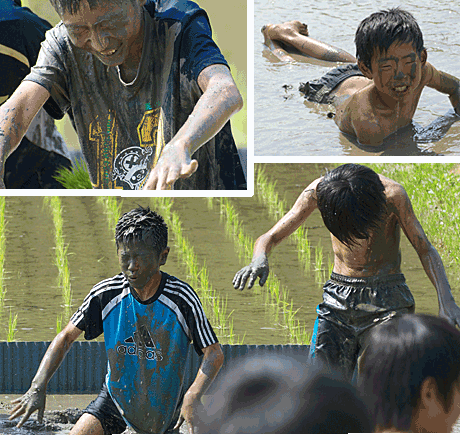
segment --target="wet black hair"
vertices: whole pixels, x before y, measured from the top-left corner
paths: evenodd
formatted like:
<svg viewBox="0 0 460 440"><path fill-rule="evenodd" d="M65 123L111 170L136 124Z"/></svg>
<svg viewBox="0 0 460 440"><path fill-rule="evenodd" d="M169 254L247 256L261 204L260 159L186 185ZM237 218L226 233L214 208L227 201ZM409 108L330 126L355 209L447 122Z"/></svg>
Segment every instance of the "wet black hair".
<svg viewBox="0 0 460 440"><path fill-rule="evenodd" d="M274 353L270 356L248 355L232 361L220 375L213 386L212 396L205 405L203 418L198 424L198 433L241 433L314 434L323 433L335 434L355 432L373 432L373 427L365 404L354 387L348 382L343 380L342 376L332 372L325 373L324 369L311 365L306 369L303 361Z"/></svg>
<svg viewBox="0 0 460 440"><path fill-rule="evenodd" d="M122 215L119 219L115 228L115 239L118 251L120 245L135 242L142 242L149 246L152 246L158 255L167 247L168 239L168 228L162 217L154 211L151 211L150 208L144 208L140 206Z"/></svg>
<svg viewBox="0 0 460 440"><path fill-rule="evenodd" d="M446 412L453 405L454 387L459 386L460 374L460 331L443 319L435 316L406 314L374 327L370 332L366 340L367 345L359 364L359 375L358 384L361 394L369 406L373 421L381 430L394 428L398 431L410 431L413 418L418 408L421 387L426 378L434 378Z"/></svg>
<svg viewBox="0 0 460 440"><path fill-rule="evenodd" d="M58 14L67 13L74 15L78 12L82 3L87 3L90 9L96 8L100 5L109 2L121 4L129 1L133 3L137 0L50 0L51 5L52 5Z"/></svg>
<svg viewBox="0 0 460 440"><path fill-rule="evenodd" d="M356 164L344 164L326 173L317 186L316 191L318 207L325 225L332 234L340 241L348 246L356 244L357 239L369 239L371 231L379 226L382 218L386 211L386 199L384 187L377 173L365 166Z"/></svg>
<svg viewBox="0 0 460 440"><path fill-rule="evenodd" d="M423 36L419 26L413 15L406 11L399 8L387 9L372 14L361 22L355 34L356 58L364 63L367 68L371 69L371 60L375 53L385 53L394 42L405 43L411 43L419 57L424 47Z"/></svg>

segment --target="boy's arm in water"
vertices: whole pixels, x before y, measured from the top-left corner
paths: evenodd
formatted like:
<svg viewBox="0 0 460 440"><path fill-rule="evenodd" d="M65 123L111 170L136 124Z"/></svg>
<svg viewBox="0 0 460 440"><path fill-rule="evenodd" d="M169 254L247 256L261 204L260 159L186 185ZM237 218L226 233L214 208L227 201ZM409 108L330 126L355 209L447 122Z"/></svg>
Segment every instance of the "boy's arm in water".
<svg viewBox="0 0 460 440"><path fill-rule="evenodd" d="M28 391L21 397L11 402L16 405L10 412L9 420L14 419L24 414L17 426L19 428L26 422L32 413L38 410L38 422L42 422L46 401L46 388L49 381L61 363L73 343L82 332L75 326L70 322L54 339L48 348L41 362L36 374Z"/></svg>
<svg viewBox="0 0 460 440"><path fill-rule="evenodd" d="M189 433L193 434L196 424L195 418L199 409L201 404L200 400L215 378L222 366L224 360L224 356L219 342L202 349L204 356L198 373L193 383L187 391L184 397L180 415L177 423L174 429L178 429L184 421L187 423L189 429Z"/></svg>
<svg viewBox="0 0 460 440"><path fill-rule="evenodd" d="M0 188L5 188L4 183L4 168L5 162L8 157L17 147L26 133L29 126L34 117L50 96L49 92L43 87L31 81L23 81L7 101L0 106Z"/></svg>
<svg viewBox="0 0 460 440"><path fill-rule="evenodd" d="M455 325L460 325L460 309L457 305L452 295L443 263L438 253L427 238L425 233L413 210L411 203L407 194L403 187L395 182L389 194L389 202L395 206L395 210L400 226L416 251L419 257L425 272L436 289L439 303L439 315L443 317Z"/></svg>
<svg viewBox="0 0 460 440"><path fill-rule="evenodd" d="M242 98L227 66L217 64L206 67L198 76L198 84L203 92L187 120L169 143L165 147L156 166L150 172L147 183L143 186L143 190L162 190L171 189L172 185L180 178L187 178L195 172L199 164L195 159L191 159L192 154L219 132L232 115L241 110L243 103Z"/></svg>
<svg viewBox="0 0 460 440"><path fill-rule="evenodd" d="M448 95L456 114L460 116L460 80L454 76L446 73L442 71L435 69L431 64L427 63L426 67L429 77L428 86L440 92Z"/></svg>
<svg viewBox="0 0 460 440"><path fill-rule="evenodd" d="M271 229L256 240L254 247L252 263L238 271L233 280L233 285L235 289L243 290L248 280L248 289L252 288L257 277L260 277L259 285L263 286L268 277L269 272L268 255L273 248L290 235L304 222L317 206L316 195L316 189L317 185L322 178L318 178L307 187L301 194L289 212L282 217Z"/></svg>

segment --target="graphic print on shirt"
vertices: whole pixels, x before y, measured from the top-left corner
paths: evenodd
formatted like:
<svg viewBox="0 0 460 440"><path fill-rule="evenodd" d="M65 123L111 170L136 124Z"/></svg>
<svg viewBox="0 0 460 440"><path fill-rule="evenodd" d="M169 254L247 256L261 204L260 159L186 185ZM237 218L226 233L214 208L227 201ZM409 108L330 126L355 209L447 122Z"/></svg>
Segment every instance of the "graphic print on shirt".
<svg viewBox="0 0 460 440"><path fill-rule="evenodd" d="M115 112L110 111L105 117L98 117L89 125L89 140L95 143L97 170L97 181L92 183L96 188L125 189L137 190L144 184L150 170L156 164L165 145L164 136L164 114L161 106L152 110L148 103L145 111L137 128L139 146L127 146L119 152L117 119Z"/></svg>
<svg viewBox="0 0 460 440"><path fill-rule="evenodd" d="M127 345L119 345L117 348L117 353L132 356L136 356L140 359L144 359L162 361L163 359L161 350L154 341L150 332L146 326L142 326L131 335L123 341Z"/></svg>

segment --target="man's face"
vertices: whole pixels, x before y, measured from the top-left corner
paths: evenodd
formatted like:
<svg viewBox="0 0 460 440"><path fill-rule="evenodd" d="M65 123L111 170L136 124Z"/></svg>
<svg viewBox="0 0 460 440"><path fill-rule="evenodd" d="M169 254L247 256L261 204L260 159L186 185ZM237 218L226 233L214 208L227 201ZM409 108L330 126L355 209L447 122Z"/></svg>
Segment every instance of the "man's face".
<svg viewBox="0 0 460 440"><path fill-rule="evenodd" d="M416 90L420 84L422 76L422 68L426 61L426 50L423 50L420 56L418 56L414 47L411 43L404 43L394 42L385 53L375 53L371 61L371 70L369 78L373 80L375 85L380 92L398 101L403 100Z"/></svg>
<svg viewBox="0 0 460 440"><path fill-rule="evenodd" d="M138 241L132 241L127 244L120 243L118 250L119 263L122 271L132 287L136 290L141 290L145 288L154 275L159 274L161 265L165 264L169 249L168 247L159 254L150 246Z"/></svg>
<svg viewBox="0 0 460 440"><path fill-rule="evenodd" d="M142 28L142 12L144 1L140 0L110 1L102 1L96 8L90 9L88 4L84 0L78 12L74 14L62 13L60 15L72 42L75 46L89 52L95 56L104 64L108 66L119 66L125 63L130 58L140 59L143 39Z"/></svg>

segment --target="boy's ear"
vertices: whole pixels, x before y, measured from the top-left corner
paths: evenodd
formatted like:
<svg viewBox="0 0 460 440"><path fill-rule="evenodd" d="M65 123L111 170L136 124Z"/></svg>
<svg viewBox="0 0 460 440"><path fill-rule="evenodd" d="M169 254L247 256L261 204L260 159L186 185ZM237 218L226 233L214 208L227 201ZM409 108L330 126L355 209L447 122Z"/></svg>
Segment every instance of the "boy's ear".
<svg viewBox="0 0 460 440"><path fill-rule="evenodd" d="M365 77L369 79L373 79L372 72L372 70L365 65L361 60L358 60L357 65L358 63L358 67Z"/></svg>
<svg viewBox="0 0 460 440"><path fill-rule="evenodd" d="M427 61L427 50L425 49L423 49L420 55L420 59L422 63L422 65L425 65Z"/></svg>
<svg viewBox="0 0 460 440"><path fill-rule="evenodd" d="M160 266L165 264L167 260L167 259L170 249L171 248L167 247L161 252L159 260L159 264Z"/></svg>

